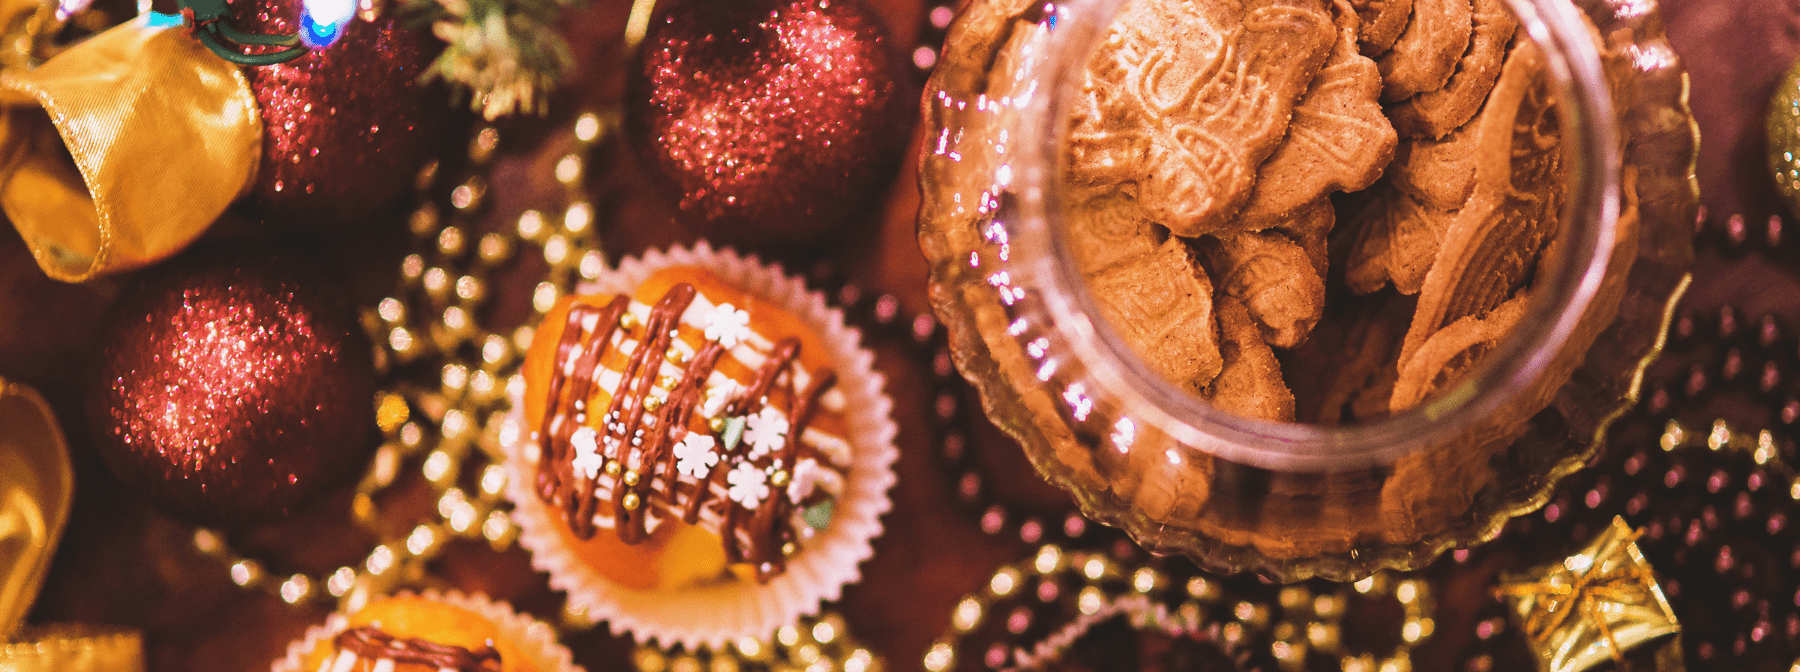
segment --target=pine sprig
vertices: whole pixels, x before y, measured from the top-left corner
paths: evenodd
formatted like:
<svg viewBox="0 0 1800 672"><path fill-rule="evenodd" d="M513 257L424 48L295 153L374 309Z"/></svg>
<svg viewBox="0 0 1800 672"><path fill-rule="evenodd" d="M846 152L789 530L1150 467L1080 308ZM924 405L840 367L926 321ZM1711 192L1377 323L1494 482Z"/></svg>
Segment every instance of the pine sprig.
<svg viewBox="0 0 1800 672"><path fill-rule="evenodd" d="M471 106L490 120L519 111L543 114L548 96L573 61L567 44L552 27L563 9L576 4L581 0L403 0L400 6L401 18L416 24L429 24L434 35L445 42L446 48L423 75L427 81L440 78L471 95Z"/></svg>

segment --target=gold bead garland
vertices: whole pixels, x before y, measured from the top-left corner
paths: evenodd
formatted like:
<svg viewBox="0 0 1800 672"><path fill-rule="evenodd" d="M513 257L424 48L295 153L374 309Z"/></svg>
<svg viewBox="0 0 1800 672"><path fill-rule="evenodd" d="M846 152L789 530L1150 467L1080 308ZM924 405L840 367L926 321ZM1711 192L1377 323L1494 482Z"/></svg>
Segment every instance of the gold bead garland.
<svg viewBox="0 0 1800 672"><path fill-rule="evenodd" d="M1126 617L1135 628L1208 639L1239 661L1265 652L1285 671L1305 670L1309 654L1316 653L1336 659L1344 672L1410 672L1410 650L1430 637L1435 627L1428 581L1384 572L1351 584L1301 584L1280 588L1273 598L1234 594L1216 578L1155 559L1143 564L1126 563L1101 552L1065 549L1057 544L1045 544L1027 561L997 569L982 591L963 597L952 612L949 632L933 643L921 661L928 672L944 672L961 667L1012 669L1059 657L1090 627L1112 617ZM1350 651L1341 640L1342 622L1352 596L1368 599L1391 597L1401 604L1403 615L1399 645L1385 656ZM1007 630L1016 636L1034 628L1029 607L1032 598L1073 619L1057 625L1028 649L1018 645L995 644L981 660L959 665L964 641L1010 603L1021 603L1005 616Z"/></svg>
<svg viewBox="0 0 1800 672"><path fill-rule="evenodd" d="M1737 451L1748 453L1755 464L1766 468L1786 482L1790 498L1800 502L1800 472L1783 457L1781 442L1787 440L1766 429L1754 433L1735 431L1726 420L1717 419L1705 430L1696 430L1672 419L1666 423L1657 443L1666 452L1703 447L1714 452Z"/></svg>
<svg viewBox="0 0 1800 672"><path fill-rule="evenodd" d="M436 557L451 538L484 539L497 551L510 547L518 533L503 494L506 482L501 445L510 409L509 390L524 385L518 371L532 334L529 325L508 331L480 322L494 271L528 245L541 251L550 268L533 293L533 308L541 316L581 278L594 279L605 268L592 206L582 181L589 150L618 130L618 112L581 113L572 125L570 152L555 163L556 178L564 187L565 203L555 216L528 209L502 232L477 233L488 187L484 174L497 154L501 133L491 125L476 129L468 147L468 170L449 191L443 207L429 193L440 177L441 163L430 164L418 175L419 206L409 218L414 249L402 260L397 290L363 312L362 323L374 344L376 373L384 379L373 403L383 439L356 489L350 519L365 530L376 531L385 524L374 498L393 484L403 468L418 468L433 490L435 517L412 522L405 535L382 539L358 564L342 566L324 576L271 574L260 561L233 552L221 531L197 529L192 540L196 549L226 565L234 584L271 593L290 604L333 603L341 610L354 611L370 598L426 577L424 563ZM436 382L424 386L397 372L427 365L436 366Z"/></svg>
<svg viewBox="0 0 1800 672"><path fill-rule="evenodd" d="M852 639L842 615L828 612L821 616L803 618L797 625L781 627L770 639L744 638L720 648L701 647L693 651L660 648L652 645L639 645L632 654L633 667L639 672L879 672L885 668L881 659Z"/></svg>

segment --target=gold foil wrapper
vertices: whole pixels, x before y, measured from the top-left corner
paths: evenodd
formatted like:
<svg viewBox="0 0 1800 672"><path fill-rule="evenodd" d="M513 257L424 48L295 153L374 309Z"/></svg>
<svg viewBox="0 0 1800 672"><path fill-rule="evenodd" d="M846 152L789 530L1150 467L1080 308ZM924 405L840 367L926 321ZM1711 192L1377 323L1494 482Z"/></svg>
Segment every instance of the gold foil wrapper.
<svg viewBox="0 0 1800 672"><path fill-rule="evenodd" d="M0 645L0 672L141 672L145 670L142 639L135 631L97 626L57 625L27 630L19 641Z"/></svg>
<svg viewBox="0 0 1800 672"><path fill-rule="evenodd" d="M240 69L213 55L179 28L152 28L142 17L108 30L53 57L35 69L12 68L0 72L0 204L48 276L68 283L144 266L176 253L201 234L252 181L260 157L261 121L253 95Z"/></svg>
<svg viewBox="0 0 1800 672"><path fill-rule="evenodd" d="M37 596L72 506L73 477L64 438L51 410L36 390L0 379L0 475L0 546L0 642L5 641L14 633ZM11 670L4 657L0 656L0 672Z"/></svg>
<svg viewBox="0 0 1800 672"><path fill-rule="evenodd" d="M1584 672L1608 660L1622 663L1625 652L1640 644L1679 632L1680 626L1635 541L1638 536L1621 518L1617 519L1583 550L1555 564L1540 567L1521 575L1503 577L1502 590L1544 672Z"/></svg>

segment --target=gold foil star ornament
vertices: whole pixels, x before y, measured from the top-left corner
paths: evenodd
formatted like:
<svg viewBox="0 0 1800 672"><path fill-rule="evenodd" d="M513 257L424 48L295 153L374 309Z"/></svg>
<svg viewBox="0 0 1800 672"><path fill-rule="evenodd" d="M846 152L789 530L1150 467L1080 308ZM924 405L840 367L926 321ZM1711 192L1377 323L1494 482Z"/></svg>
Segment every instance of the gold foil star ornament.
<svg viewBox="0 0 1800 672"><path fill-rule="evenodd" d="M1609 659L1623 667L1625 652L1641 644L1679 632L1680 626L1635 541L1642 532L1634 531L1618 517L1587 547L1559 563L1539 567L1520 575L1503 576L1501 590L1544 672L1584 672Z"/></svg>

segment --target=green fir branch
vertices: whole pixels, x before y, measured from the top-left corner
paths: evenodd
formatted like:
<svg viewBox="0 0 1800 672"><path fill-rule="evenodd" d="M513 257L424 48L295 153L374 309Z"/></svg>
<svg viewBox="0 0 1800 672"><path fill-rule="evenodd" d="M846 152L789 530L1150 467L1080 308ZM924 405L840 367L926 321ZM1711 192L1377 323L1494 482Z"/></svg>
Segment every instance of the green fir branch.
<svg viewBox="0 0 1800 672"><path fill-rule="evenodd" d="M573 62L569 47L552 27L563 9L581 0L402 0L399 8L402 19L416 25L429 25L433 34L446 43L446 48L424 73L425 80L442 79L456 88L470 93L472 107L490 120L519 111L545 113L547 97Z"/></svg>

